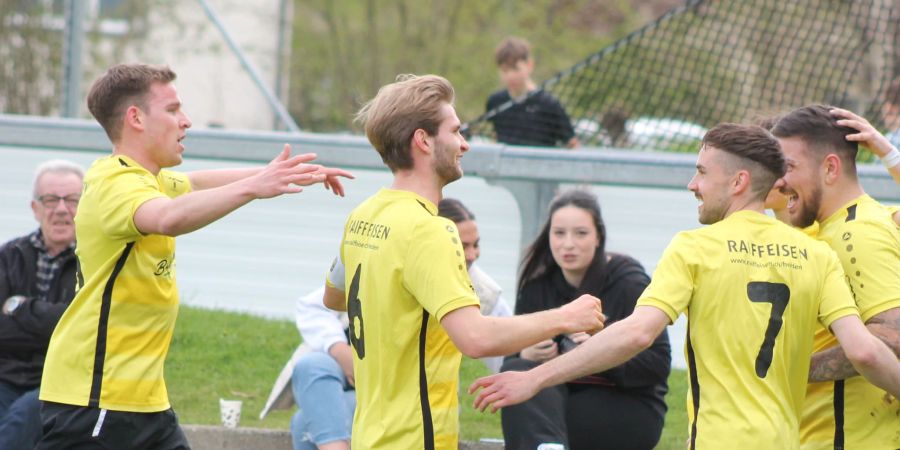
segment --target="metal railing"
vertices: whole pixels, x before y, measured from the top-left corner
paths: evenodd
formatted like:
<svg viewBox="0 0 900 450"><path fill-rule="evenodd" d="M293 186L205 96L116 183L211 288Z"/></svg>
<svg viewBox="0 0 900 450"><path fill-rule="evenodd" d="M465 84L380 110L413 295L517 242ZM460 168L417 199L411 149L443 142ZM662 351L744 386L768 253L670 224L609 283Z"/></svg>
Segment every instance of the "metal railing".
<svg viewBox="0 0 900 450"><path fill-rule="evenodd" d="M550 200L559 184L601 184L627 186L683 189L695 171L696 155L690 154L630 151L611 149L582 149L576 151L507 146L498 144L473 142L470 151L462 161L466 176L478 176L492 184L506 188L517 199L522 225L522 245L531 241L543 219ZM202 129L190 131L184 142L192 157L266 163L283 143L290 143L297 151L318 153L317 162L327 165L364 170L387 170L364 136L299 132L239 131ZM95 152L110 152L110 144L103 130L94 122L89 120L7 115L0 115L0 145ZM882 167L871 164L860 164L858 170L862 184L869 194L882 201L900 202L900 189Z"/></svg>

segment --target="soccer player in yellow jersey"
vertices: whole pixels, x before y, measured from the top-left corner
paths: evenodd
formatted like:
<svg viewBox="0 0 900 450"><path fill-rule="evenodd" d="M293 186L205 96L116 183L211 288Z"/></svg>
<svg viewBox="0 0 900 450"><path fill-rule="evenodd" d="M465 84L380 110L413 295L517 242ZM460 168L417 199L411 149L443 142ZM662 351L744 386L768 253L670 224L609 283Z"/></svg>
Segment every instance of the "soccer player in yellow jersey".
<svg viewBox="0 0 900 450"><path fill-rule="evenodd" d="M114 148L111 155L96 160L84 176L84 188L75 222L78 264L76 294L54 331L48 348L40 394L44 435L37 449L181 449L190 448L170 406L162 370L173 332L178 308L174 236L197 230L253 200L301 191L300 186L323 182L340 195L344 191L336 176L350 176L344 171L307 164L315 155L290 156L289 146L265 168L204 171L182 174L165 169L181 163L184 147L181 142L192 123L184 112L174 84L175 73L166 67L133 64L113 66L93 83L88 96L88 108L107 133Z"/></svg>
<svg viewBox="0 0 900 450"><path fill-rule="evenodd" d="M530 315L501 317L481 316L478 301L467 273L464 252L455 223L437 215L443 187L462 176L460 160L469 147L460 130L461 125L453 107L454 91L448 80L435 75L399 77L397 82L385 86L357 114L371 143L395 176L391 188L384 188L358 206L346 221L340 255L345 268L346 296L336 295L332 285L326 290L325 305L349 313L357 397L351 444L356 449L456 449L458 445L458 381L461 352L473 357L506 355L559 334L600 329L603 321L599 300L586 294L561 308Z"/></svg>
<svg viewBox="0 0 900 450"><path fill-rule="evenodd" d="M699 221L710 226L677 234L666 250L633 315L610 326L571 351L528 372L508 372L476 380L469 391L482 389L475 401L476 408L499 408L525 400L541 389L621 364L648 346L660 332L683 312L688 318L686 348L689 382L690 449L750 448L795 450L799 448L799 415L803 402L816 322L828 327L849 350L848 356L858 370L894 394L900 392L900 364L884 344L868 332L860 320L836 256L826 245L763 213L764 199L786 168L777 141L768 131L756 126L721 124L708 131L702 142L695 176L687 187L700 199Z"/></svg>
<svg viewBox="0 0 900 450"><path fill-rule="evenodd" d="M790 196L788 210L792 224L802 228L818 220L819 226L817 238L827 242L838 255L862 319L871 333L887 344L896 355L900 355L900 230L891 218L891 212L866 194L859 183L855 163L858 142L883 154L894 151L888 141L863 118L848 111L821 105L798 108L780 118L772 130L779 139L787 161L784 191ZM801 439L805 450L842 448L853 449L900 449L900 400L858 376L837 342L825 329L818 329L815 338L813 359L809 377L810 381L801 424Z"/></svg>

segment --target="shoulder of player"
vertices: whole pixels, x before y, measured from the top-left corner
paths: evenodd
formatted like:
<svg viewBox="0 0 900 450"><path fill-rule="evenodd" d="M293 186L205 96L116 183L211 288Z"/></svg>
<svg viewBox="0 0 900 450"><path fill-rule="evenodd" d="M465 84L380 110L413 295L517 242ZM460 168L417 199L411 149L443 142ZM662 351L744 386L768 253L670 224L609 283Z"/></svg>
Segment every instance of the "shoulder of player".
<svg viewBox="0 0 900 450"><path fill-rule="evenodd" d="M123 175L134 175L149 178L155 178L149 171L127 158L117 155L111 155L111 156L97 160L88 170L85 175L85 181L88 182L99 179L115 177Z"/></svg>
<svg viewBox="0 0 900 450"><path fill-rule="evenodd" d="M415 214L410 217L410 223L413 233L427 235L441 235L448 234L458 239L458 231L454 222L444 217L429 214L424 210L422 214Z"/></svg>
<svg viewBox="0 0 900 450"><path fill-rule="evenodd" d="M161 169L157 177L157 178L162 179L169 179L186 180L189 178L187 174L182 172L165 169Z"/></svg>
<svg viewBox="0 0 900 450"><path fill-rule="evenodd" d="M852 218L845 219L831 229L831 233L835 234L841 239L845 240L842 235L849 232L854 237L864 237L874 233L876 234L883 233L891 234L897 232L897 228L891 216L890 210L882 205L877 203L859 204L860 208L858 208Z"/></svg>

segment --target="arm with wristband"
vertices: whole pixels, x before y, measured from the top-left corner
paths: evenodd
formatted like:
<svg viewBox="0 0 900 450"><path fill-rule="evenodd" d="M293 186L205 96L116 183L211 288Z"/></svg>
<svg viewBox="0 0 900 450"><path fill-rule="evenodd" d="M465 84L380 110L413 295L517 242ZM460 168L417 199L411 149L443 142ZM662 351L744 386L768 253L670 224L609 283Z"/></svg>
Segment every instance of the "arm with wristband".
<svg viewBox="0 0 900 450"><path fill-rule="evenodd" d="M897 184L900 184L900 151L890 143L888 139L871 125L866 119L847 110L836 108L830 111L837 120L836 123L841 126L851 127L859 132L845 136L848 141L858 142L873 152L883 163Z"/></svg>

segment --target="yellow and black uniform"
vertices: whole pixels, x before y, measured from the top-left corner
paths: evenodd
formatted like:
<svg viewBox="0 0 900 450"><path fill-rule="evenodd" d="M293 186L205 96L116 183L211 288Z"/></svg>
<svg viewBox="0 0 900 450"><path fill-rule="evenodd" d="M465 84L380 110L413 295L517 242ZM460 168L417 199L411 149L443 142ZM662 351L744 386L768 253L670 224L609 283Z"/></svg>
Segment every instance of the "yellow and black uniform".
<svg viewBox="0 0 900 450"><path fill-rule="evenodd" d="M365 449L456 449L458 445L458 378L461 355L439 322L446 314L461 307L479 306L468 276L462 246L454 223L437 215L436 205L410 191L383 189L355 209L346 222L340 255L346 269L347 305L350 322L350 341L353 348L357 401L352 433L352 447Z"/></svg>
<svg viewBox="0 0 900 450"><path fill-rule="evenodd" d="M752 211L737 211L718 223L701 229L679 233L668 246L647 289L638 301L639 306L652 306L664 311L673 322L683 311L688 317L688 328L685 348L688 365L689 386L687 404L690 423L690 449L749 448L793 450L799 448L799 421L812 350L812 337L817 321L828 327L837 318L857 314L837 258L827 246L768 216Z"/></svg>
<svg viewBox="0 0 900 450"><path fill-rule="evenodd" d="M840 260L863 321L893 308L900 308L900 231L890 216L890 210L867 195L863 195L842 207L834 214L821 223L818 237L829 244ZM900 401L861 377L857 376L844 380L809 384L801 422L801 440L803 450L846 448L851 449L900 449ZM826 350L838 345L836 339L824 329L818 329L815 334L814 351Z"/></svg>
<svg viewBox="0 0 900 450"><path fill-rule="evenodd" d="M146 201L163 196L173 197L189 192L191 188L187 175L164 170L155 176L127 156L113 155L96 161L86 173L83 193L76 218L77 255L79 262L76 296L62 317L52 336L44 369L40 397L43 401L113 410L146 413L168 410L170 406L163 376L163 366L174 328L178 307L178 294L175 277L175 239L169 236L140 234L132 218L138 207Z"/></svg>

